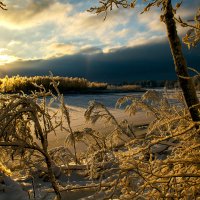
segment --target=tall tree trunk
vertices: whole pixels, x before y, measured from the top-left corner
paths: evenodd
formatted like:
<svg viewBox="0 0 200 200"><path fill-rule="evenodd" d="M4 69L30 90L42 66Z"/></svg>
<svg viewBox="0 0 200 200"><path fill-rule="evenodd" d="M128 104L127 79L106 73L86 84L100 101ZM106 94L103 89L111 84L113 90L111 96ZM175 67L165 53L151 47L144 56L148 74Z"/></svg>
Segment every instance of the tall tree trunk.
<svg viewBox="0 0 200 200"><path fill-rule="evenodd" d="M184 97L193 121L200 121L200 117L198 109L199 100L198 100L195 88L193 81L189 76L186 61L183 55L181 44L179 37L177 33L176 24L174 18L173 8L172 7L171 0L166 0L164 3L165 12L164 15L164 21L166 25L168 35L168 39L170 44L171 52L172 53L175 66L176 74L177 74L181 89L182 89Z"/></svg>

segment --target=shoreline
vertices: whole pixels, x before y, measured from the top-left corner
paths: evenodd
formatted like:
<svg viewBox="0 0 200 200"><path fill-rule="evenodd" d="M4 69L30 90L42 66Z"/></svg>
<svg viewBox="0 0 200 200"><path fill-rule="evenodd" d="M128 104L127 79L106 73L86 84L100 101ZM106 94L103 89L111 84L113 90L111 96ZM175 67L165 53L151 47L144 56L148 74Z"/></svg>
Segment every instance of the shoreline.
<svg viewBox="0 0 200 200"><path fill-rule="evenodd" d="M148 91L148 89L142 88L143 89L133 90L129 90L113 89L90 89L76 90L62 91L61 93L64 95L75 94L79 95L84 94L92 95L105 94L124 93L143 93L147 91ZM1 95L5 95L20 94L23 92L21 91L16 91L14 92L0 92ZM33 93L29 93L26 92L24 93L28 95L31 94Z"/></svg>

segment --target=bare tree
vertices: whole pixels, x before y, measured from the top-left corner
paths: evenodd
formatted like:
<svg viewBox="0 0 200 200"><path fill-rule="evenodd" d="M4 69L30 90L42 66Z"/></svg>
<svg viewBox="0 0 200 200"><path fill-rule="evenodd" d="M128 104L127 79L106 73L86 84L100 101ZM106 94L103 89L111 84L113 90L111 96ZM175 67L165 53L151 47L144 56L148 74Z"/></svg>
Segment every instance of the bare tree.
<svg viewBox="0 0 200 200"><path fill-rule="evenodd" d="M42 93L43 101L44 103L38 104L37 99L39 92L28 96L19 94L11 95L4 95L0 96L0 147L6 149L10 147L12 150L8 155L13 156L12 152L20 152L22 156L28 151L35 151L40 153L43 157L45 161L47 169L47 173L50 181L57 197L57 199L61 199L58 184L56 180L53 167L54 163L49 153L48 144L48 134L56 129L60 124L60 123L53 125L52 121L53 119L49 114L46 105L46 101L45 97L51 93Z"/></svg>
<svg viewBox="0 0 200 200"><path fill-rule="evenodd" d="M197 97L193 81L189 76L186 61L183 55L181 47L181 43L177 33L176 27L176 23L174 17L173 9L172 7L171 0L168 0L163 2L164 14L164 23L166 24L169 43L170 43L171 51L174 60L176 73L185 98L185 100L190 111L191 116L194 122L195 121L199 121L200 119L199 113L197 105L199 105L199 101Z"/></svg>
<svg viewBox="0 0 200 200"><path fill-rule="evenodd" d="M162 12L161 16L161 20L165 23L166 27L166 31L167 33L172 55L174 60L175 70L182 90L184 95L185 100L190 112L193 121L200 121L200 117L198 109L199 107L199 101L197 97L194 84L192 79L189 75L187 64L182 51L182 47L179 36L178 37L176 23L180 23L183 27L189 27L190 29L187 34L184 38L183 41L190 46L195 46L199 42L200 38L200 13L199 9L193 21L193 24L188 24L188 22L184 22L180 17L176 18L175 15L176 11L181 5L181 3L177 3L175 8L173 8L171 0L151 0L144 9L141 13L149 11L152 7L156 6L161 7ZM99 6L90 8L88 11L93 12L97 14L101 13L105 13L105 18L106 18L109 10L111 11L115 7L130 8L128 7L134 8L138 0L134 0L130 2L126 0L103 0L99 2ZM149 1L144 0L145 3Z"/></svg>

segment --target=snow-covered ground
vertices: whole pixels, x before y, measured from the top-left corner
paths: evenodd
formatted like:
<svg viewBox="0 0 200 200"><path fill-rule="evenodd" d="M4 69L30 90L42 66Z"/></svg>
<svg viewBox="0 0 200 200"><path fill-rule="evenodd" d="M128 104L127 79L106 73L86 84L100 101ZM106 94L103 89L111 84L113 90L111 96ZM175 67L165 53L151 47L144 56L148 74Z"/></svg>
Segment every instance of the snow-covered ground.
<svg viewBox="0 0 200 200"><path fill-rule="evenodd" d="M153 117L148 115L148 116L143 112L139 112L135 115L130 117L128 113L125 113L123 109L115 108L115 104L118 99L126 95L132 95L129 93L118 93L114 94L100 94L96 95L76 94L66 95L64 96L65 102L70 110L71 124L73 130L81 130L87 127L90 127L98 131L106 133L106 131L109 131L112 127L100 122L94 125L90 124L91 123L85 121L84 113L88 105L88 102L94 100L102 103L108 107L110 112L115 116L118 121L126 119L130 122L135 126L141 126L147 124L152 121ZM19 181L23 187L22 187L16 182L15 182L5 175L1 175L0 190L0 200L24 200L29 199L29 194L21 189L24 187L26 191L28 187L30 190L33 186L33 181L30 177L23 180ZM55 195L51 193L53 195L47 195L45 198L45 192L43 195L41 192L41 188L43 188L43 191L48 190L52 187L48 181L47 182L40 178L34 180L34 185L36 194L35 199L43 199L47 200L54 199ZM54 133L48 135L49 147L52 148L56 147L63 146L66 137L68 133L63 130L58 129L56 132L56 138ZM72 172L75 174L71 174L70 178L66 175L61 173L59 176L60 181L64 183L70 182L75 184L82 185L86 184L88 180L85 179L75 172ZM82 191L65 192L62 191L63 199L71 200L75 200L88 195L92 193L92 190L86 190ZM57 110L58 105L55 102L50 110L53 112ZM136 131L138 135L143 134L145 130L141 129L137 129ZM143 93L132 93L136 98L140 97ZM80 151L85 148L80 145L76 148ZM176 101L172 99L172 103L175 103Z"/></svg>

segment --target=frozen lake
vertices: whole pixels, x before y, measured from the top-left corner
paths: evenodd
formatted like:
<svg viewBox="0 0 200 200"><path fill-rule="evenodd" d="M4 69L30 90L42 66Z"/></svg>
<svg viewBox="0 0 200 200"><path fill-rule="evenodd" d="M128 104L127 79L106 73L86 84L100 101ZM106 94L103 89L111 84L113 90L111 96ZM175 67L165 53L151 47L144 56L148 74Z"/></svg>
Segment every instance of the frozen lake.
<svg viewBox="0 0 200 200"><path fill-rule="evenodd" d="M122 93L111 93L93 94L65 94L64 97L65 103L69 106L84 108L87 108L89 104L89 101L96 101L101 103L107 107L110 108L115 108L115 105L118 99L125 96L130 95L136 98L140 98L144 93L145 92L131 92L133 93L127 92L129 93L126 92ZM172 98L169 99L169 102L173 104L179 104L177 100L172 97ZM163 89L157 89L155 90L162 93L163 91ZM174 94L175 92L176 91L172 90L168 93ZM53 107L57 107L57 104L55 103L52 104ZM124 107L125 106L121 107L124 108Z"/></svg>
<svg viewBox="0 0 200 200"><path fill-rule="evenodd" d="M64 97L66 104L71 105L69 106L74 106L78 107L87 108L88 106L89 101L95 101L99 102L103 104L107 107L110 108L114 108L116 103L119 98L129 95L133 95L136 98L142 97L141 96L145 93L141 92L136 92L134 93L117 93L99 94L75 94L65 95Z"/></svg>

